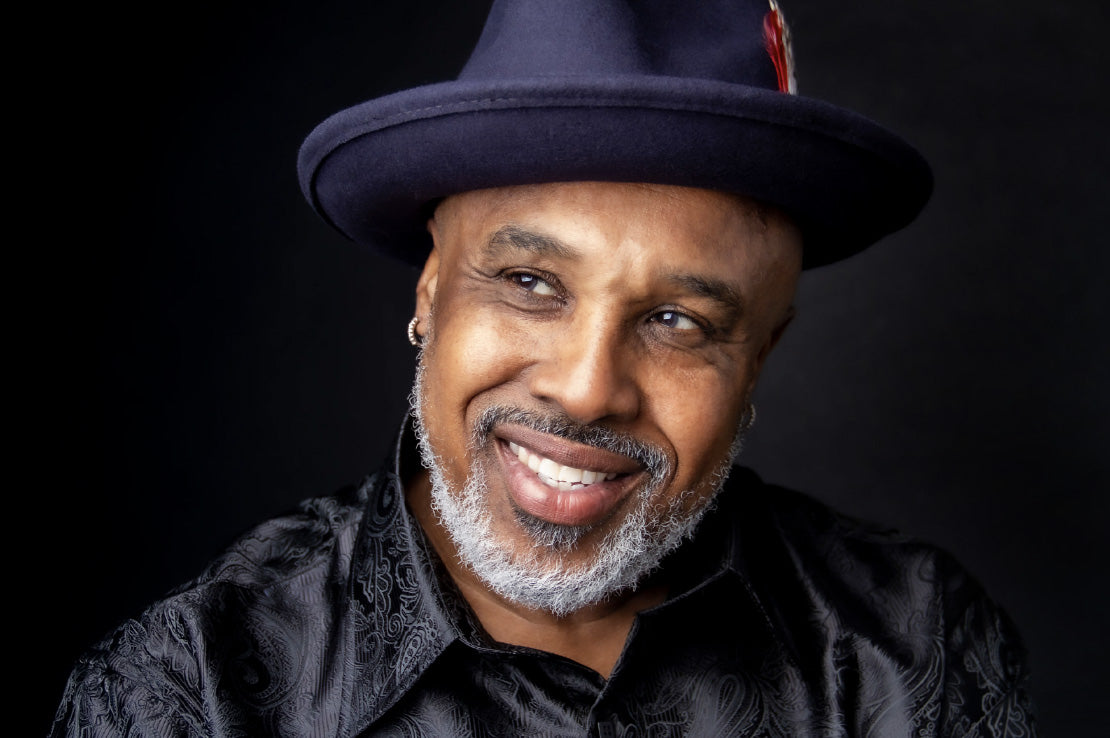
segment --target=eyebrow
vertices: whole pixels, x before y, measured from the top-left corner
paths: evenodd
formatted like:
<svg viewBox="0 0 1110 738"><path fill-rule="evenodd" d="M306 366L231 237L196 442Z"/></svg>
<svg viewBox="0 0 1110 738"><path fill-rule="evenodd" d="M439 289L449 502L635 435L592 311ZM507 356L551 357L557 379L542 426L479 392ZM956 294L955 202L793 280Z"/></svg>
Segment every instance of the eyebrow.
<svg viewBox="0 0 1110 738"><path fill-rule="evenodd" d="M739 293L728 283L722 280L684 273L667 275L668 281L696 295L708 298L723 304L728 309L737 313L743 312L744 302Z"/></svg>
<svg viewBox="0 0 1110 738"><path fill-rule="evenodd" d="M540 255L546 255L566 259L574 259L579 256L578 252L557 238L527 230L517 225L509 224L500 228L492 234L486 246L487 254L498 255L509 249L521 250Z"/></svg>

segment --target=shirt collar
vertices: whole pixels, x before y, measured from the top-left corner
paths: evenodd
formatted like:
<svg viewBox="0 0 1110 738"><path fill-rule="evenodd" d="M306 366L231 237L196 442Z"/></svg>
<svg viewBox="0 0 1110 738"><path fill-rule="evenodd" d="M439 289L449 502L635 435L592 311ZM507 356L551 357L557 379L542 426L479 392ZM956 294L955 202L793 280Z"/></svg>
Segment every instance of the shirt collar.
<svg viewBox="0 0 1110 738"><path fill-rule="evenodd" d="M743 611L744 620L763 633L761 639L755 630L720 633L720 638L741 638L750 650L758 643L784 651L790 660L798 658L795 649L760 593L767 591L758 582L772 580L777 587L794 575L792 566L780 543L770 497L774 493L754 471L745 467L734 467L726 485L717 496L691 539L664 560L662 567L671 583L670 594L664 602L643 614L654 616L674 616L688 623L689 607L704 607L705 600L699 599L699 593L707 592L731 609L738 622Z"/></svg>
<svg viewBox="0 0 1110 738"><path fill-rule="evenodd" d="M460 604L441 585L441 564L406 505L402 480L405 456L412 452L409 422L407 418L386 464L365 482L367 503L353 557L348 597L346 643L349 650L348 723L355 735L362 732L403 696L431 664L459 636Z"/></svg>

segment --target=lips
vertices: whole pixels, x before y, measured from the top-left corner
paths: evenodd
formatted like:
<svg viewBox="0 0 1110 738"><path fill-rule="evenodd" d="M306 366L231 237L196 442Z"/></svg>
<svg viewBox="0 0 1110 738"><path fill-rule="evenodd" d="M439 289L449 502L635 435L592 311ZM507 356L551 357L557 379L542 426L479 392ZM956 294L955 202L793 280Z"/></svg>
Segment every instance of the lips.
<svg viewBox="0 0 1110 738"><path fill-rule="evenodd" d="M530 516L558 525L585 526L596 524L610 515L640 482L643 476L643 467L631 458L595 447L576 443L518 425L505 425L494 432L510 496L518 508Z"/></svg>

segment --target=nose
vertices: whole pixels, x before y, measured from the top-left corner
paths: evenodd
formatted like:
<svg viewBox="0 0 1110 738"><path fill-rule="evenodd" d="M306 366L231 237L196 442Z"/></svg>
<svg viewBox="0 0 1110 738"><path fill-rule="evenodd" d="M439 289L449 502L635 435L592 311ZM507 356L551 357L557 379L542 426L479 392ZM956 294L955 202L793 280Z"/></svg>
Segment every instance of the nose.
<svg viewBox="0 0 1110 738"><path fill-rule="evenodd" d="M600 316L579 315L559 330L544 334L536 343L541 356L532 367L529 378L529 388L532 395L543 402L556 406L571 418L583 424L601 421L629 421L640 411L640 390L636 382L633 349L627 345L620 326Z"/></svg>

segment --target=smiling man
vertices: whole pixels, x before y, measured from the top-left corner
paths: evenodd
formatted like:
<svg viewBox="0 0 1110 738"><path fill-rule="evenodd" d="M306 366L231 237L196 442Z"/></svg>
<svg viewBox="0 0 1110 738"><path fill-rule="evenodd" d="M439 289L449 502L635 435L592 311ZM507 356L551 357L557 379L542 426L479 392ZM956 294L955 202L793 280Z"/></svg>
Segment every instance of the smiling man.
<svg viewBox="0 0 1110 738"><path fill-rule="evenodd" d="M918 153L892 133L848 111L795 94L789 34L777 4L759 1L498 0L470 61L457 80L405 91L339 112L309 134L298 162L305 195L319 214L353 241L421 267L408 337L419 349L410 412L386 466L355 490L305 503L299 513L264 523L229 549L203 575L119 629L77 664L58 713L55 735L172 735L1027 736L1033 734L1022 647L1007 617L957 562L933 547L849 518L733 465L756 415L751 398L765 360L791 321L800 271L847 257L911 222L928 198L932 177Z"/></svg>
<svg viewBox="0 0 1110 738"><path fill-rule="evenodd" d="M425 469L408 487L410 506L492 637L560 653L609 675L638 612L664 600L664 582L636 589L642 577L691 532L727 475L752 412L750 398L762 362L790 319L792 298L801 263L800 233L786 218L740 196L706 190L642 184L556 183L469 192L446 199L428 225L434 244L417 287L417 326L426 326L414 405Z"/></svg>

